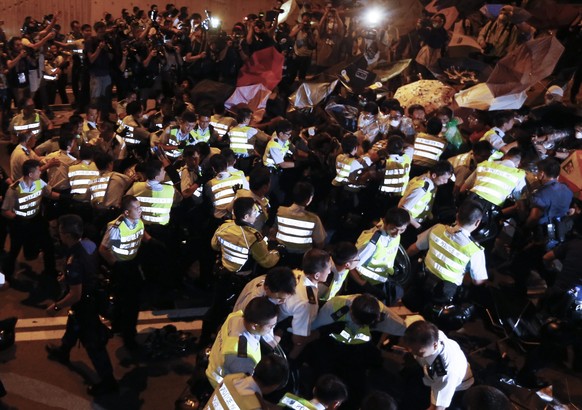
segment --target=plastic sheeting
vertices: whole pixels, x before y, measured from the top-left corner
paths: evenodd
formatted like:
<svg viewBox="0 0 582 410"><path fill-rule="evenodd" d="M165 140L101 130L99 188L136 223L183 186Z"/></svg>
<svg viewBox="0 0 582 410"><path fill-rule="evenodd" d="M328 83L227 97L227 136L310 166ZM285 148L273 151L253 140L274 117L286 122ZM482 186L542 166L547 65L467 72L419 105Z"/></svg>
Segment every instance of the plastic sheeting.
<svg viewBox="0 0 582 410"><path fill-rule="evenodd" d="M575 198L582 199L582 150L576 150L567 158L562 162L559 180L567 185L574 194Z"/></svg>
<svg viewBox="0 0 582 410"><path fill-rule="evenodd" d="M259 122L262 118L264 114L264 110L271 91L262 84L257 84L245 86L237 87L225 103L225 108L232 109L238 107L246 106L254 112L253 118L255 122Z"/></svg>
<svg viewBox="0 0 582 410"><path fill-rule="evenodd" d="M461 107L493 111L497 110L518 109L523 105L527 97L526 92L524 92L497 97L494 96L488 86L484 83L480 83L468 89L461 91L454 96L456 103Z"/></svg>
<svg viewBox="0 0 582 410"><path fill-rule="evenodd" d="M290 105L290 110L308 108L312 108L329 96L336 86L339 80L335 80L335 81L323 83L302 83L296 91L289 97Z"/></svg>
<svg viewBox="0 0 582 410"><path fill-rule="evenodd" d="M282 73L284 60L284 56L273 47L269 47L264 49L254 52L241 68L237 82L237 87L259 84L264 85L267 89L272 90L278 85L282 78Z"/></svg>

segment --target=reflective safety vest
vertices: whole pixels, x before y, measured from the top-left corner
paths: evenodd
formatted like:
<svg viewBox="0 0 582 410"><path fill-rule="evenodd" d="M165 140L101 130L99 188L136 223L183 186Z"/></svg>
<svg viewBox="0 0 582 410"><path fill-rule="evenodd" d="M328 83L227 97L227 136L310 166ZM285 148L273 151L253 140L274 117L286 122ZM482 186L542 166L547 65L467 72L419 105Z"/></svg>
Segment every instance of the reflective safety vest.
<svg viewBox="0 0 582 410"><path fill-rule="evenodd" d="M332 182L333 186L340 186L348 184L348 179L350 175L352 163L358 159L347 154L339 154L336 159L336 165L335 163L336 171L336 176Z"/></svg>
<svg viewBox="0 0 582 410"><path fill-rule="evenodd" d="M182 142L186 142L187 146L196 143L195 136L192 131L186 136L181 139L178 138L178 133L181 129L178 127L172 127L170 130L170 134L168 142L168 145L179 146ZM179 157L182 153L184 149L178 149L172 150L165 151L167 155L173 158Z"/></svg>
<svg viewBox="0 0 582 410"><path fill-rule="evenodd" d="M267 144L265 152L263 156L263 162L265 166L273 168L278 168L278 166L272 158L270 153L271 149L275 149L280 150L283 158L286 156L290 149L290 143L288 139L281 147L281 145L278 138L271 138Z"/></svg>
<svg viewBox="0 0 582 410"><path fill-rule="evenodd" d="M352 328L347 324L342 331L338 333L331 333L330 337L341 343L352 345L367 343L371 340L371 331L368 325L364 326L359 326L356 328ZM335 322L347 322L348 317L352 300L344 297L336 297L329 301L333 309L332 316ZM355 325L354 321L349 323Z"/></svg>
<svg viewBox="0 0 582 410"><path fill-rule="evenodd" d="M429 238L429 247L425 262L426 266L430 272L442 280L461 285L466 270L472 256L482 248L477 244L468 238L468 243L462 246L452 238L452 234L445 225L439 224L432 228Z"/></svg>
<svg viewBox="0 0 582 410"><path fill-rule="evenodd" d="M31 132L34 135L38 135L36 134L40 133L41 127L41 122L40 115L37 111L35 114L33 122L26 124L22 124L16 125L16 124L13 126L14 132L19 133Z"/></svg>
<svg viewBox="0 0 582 410"><path fill-rule="evenodd" d="M90 181L88 189L92 206L96 206L102 203L108 188L112 173L107 173L94 178Z"/></svg>
<svg viewBox="0 0 582 410"><path fill-rule="evenodd" d="M120 242L119 246L112 246L111 250L119 261L126 261L133 260L136 256L142 240L144 232L144 223L140 218L133 229L132 229L127 225L123 216L121 216L107 225L117 227L120 232Z"/></svg>
<svg viewBox="0 0 582 410"><path fill-rule="evenodd" d="M208 143L209 140L211 136L211 127L209 126L205 131L201 133L199 128L198 127L191 131L190 135L191 135L195 138L194 144L196 144L200 142L204 142Z"/></svg>
<svg viewBox="0 0 582 410"><path fill-rule="evenodd" d="M312 403L305 399L299 397L290 393L286 393L281 399L278 404L280 406L287 407L296 410L318 410L318 408Z"/></svg>
<svg viewBox="0 0 582 410"><path fill-rule="evenodd" d="M349 272L348 268L343 270L344 271L337 272L337 278L334 272L334 277L331 282L329 287L322 297L320 297L320 300L327 301L336 296L341 289Z"/></svg>
<svg viewBox="0 0 582 410"><path fill-rule="evenodd" d="M525 171L517 168L512 168L495 161L488 160L478 164L476 177L474 185L471 191L495 205L501 206L514 189L518 186L519 181L525 177Z"/></svg>
<svg viewBox="0 0 582 410"><path fill-rule="evenodd" d="M402 155L390 155L386 161L386 166L384 174L384 179L382 184L380 187L380 192L389 194L402 195L409 181L409 175L412 159L406 154Z"/></svg>
<svg viewBox="0 0 582 410"><path fill-rule="evenodd" d="M315 222L301 220L296 218L284 217L277 215L277 230L276 239L286 246L288 250L297 251L305 251L311 249L313 246L313 239L312 237L315 226Z"/></svg>
<svg viewBox="0 0 582 410"><path fill-rule="evenodd" d="M241 373L226 375L218 388L214 392L206 404L205 410L255 410L261 408L261 403L254 393L247 395L241 395L234 385L235 381L248 377L245 373Z"/></svg>
<svg viewBox="0 0 582 410"><path fill-rule="evenodd" d="M219 122L211 121L210 123L216 131L219 136L222 137L227 133L229 126L226 124L221 123Z"/></svg>
<svg viewBox="0 0 582 410"><path fill-rule="evenodd" d="M448 160L452 165L455 171L459 167L463 166L470 167L470 163L473 158L472 152L468 152L449 158Z"/></svg>
<svg viewBox="0 0 582 410"><path fill-rule="evenodd" d="M135 195L140 202L142 210L142 218L146 224L154 224L165 225L169 223L171 210L174 196L174 188L171 186L162 184L162 189L157 191L151 189L146 182L138 183L138 184L142 184L141 189L137 189Z"/></svg>
<svg viewBox="0 0 582 410"><path fill-rule="evenodd" d="M120 118L117 122L118 128L116 133L123 138L128 145L138 145L142 143L141 140L134 136L134 131L135 127L125 124Z"/></svg>
<svg viewBox="0 0 582 410"><path fill-rule="evenodd" d="M446 142L444 139L432 136L421 132L415 137L414 146L413 163L420 165L430 167L436 164L439 160L446 146Z"/></svg>
<svg viewBox="0 0 582 410"><path fill-rule="evenodd" d="M426 190L424 194L414 205L412 209L408 210L411 217L417 219L417 221L421 222L430 215L430 213L434 199L435 188ZM407 197L413 190L418 189L424 189L424 187L427 182L421 175L412 179L409 183L403 195L403 198Z"/></svg>
<svg viewBox="0 0 582 410"><path fill-rule="evenodd" d="M238 225L233 221L227 221L217 229L216 238L221 246L221 260L223 267L232 272L238 272L246 265L249 260L250 252L250 248L259 240L267 241L268 240L251 227Z"/></svg>
<svg viewBox="0 0 582 410"><path fill-rule="evenodd" d="M43 185L41 180L34 181L34 190L31 192L24 192L21 185L21 180L15 183L10 187L17 191L17 200L13 212L19 217L26 219L30 219L39 214L42 197Z"/></svg>
<svg viewBox="0 0 582 410"><path fill-rule="evenodd" d="M242 357L246 357L252 360L256 366L261 358L260 344L248 343L245 335L229 335L229 324L233 319L242 320L244 311L240 310L230 314L220 329L220 333L211 350L209 358L209 363L206 370L206 374L211 384L215 385L221 383L226 375L223 367L224 365L226 356L231 355ZM240 349L246 349L242 352Z"/></svg>
<svg viewBox="0 0 582 410"><path fill-rule="evenodd" d="M386 283L393 272L394 262L397 254L400 242L400 235L394 238L377 234L377 230L374 228L365 232L361 235L371 235L370 242L377 246L371 257L355 269L364 277L372 284ZM380 239L388 238L389 242L385 246Z"/></svg>
<svg viewBox="0 0 582 410"><path fill-rule="evenodd" d="M86 193L92 179L99 176L100 174L94 162L87 164L83 162L69 165L68 176L71 188L71 194L74 195L84 196Z"/></svg>
<svg viewBox="0 0 582 410"><path fill-rule="evenodd" d="M248 132L252 127L246 126L237 126L232 128L229 132L230 140L230 147L235 154L243 156L247 156L251 155L254 151L254 145L249 143Z"/></svg>
<svg viewBox="0 0 582 410"><path fill-rule="evenodd" d="M238 175L229 174L228 178L220 179L215 178L209 181L211 192L214 200L212 205L216 208L225 208L225 206L234 200L235 192L233 186L243 183L242 179L244 178Z"/></svg>

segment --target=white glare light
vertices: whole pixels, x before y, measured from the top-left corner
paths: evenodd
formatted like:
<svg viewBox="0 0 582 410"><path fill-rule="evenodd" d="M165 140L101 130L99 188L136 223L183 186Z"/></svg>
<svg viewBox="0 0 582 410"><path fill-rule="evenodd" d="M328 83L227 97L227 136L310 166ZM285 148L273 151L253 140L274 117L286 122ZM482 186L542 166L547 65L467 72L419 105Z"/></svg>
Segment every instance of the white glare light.
<svg viewBox="0 0 582 410"><path fill-rule="evenodd" d="M367 24L371 25L369 26L374 26L380 23L384 17L384 13L382 9L378 8L372 8L365 13L364 18Z"/></svg>
<svg viewBox="0 0 582 410"><path fill-rule="evenodd" d="M210 19L210 26L213 28L219 28L220 24L220 20L218 18L212 17Z"/></svg>

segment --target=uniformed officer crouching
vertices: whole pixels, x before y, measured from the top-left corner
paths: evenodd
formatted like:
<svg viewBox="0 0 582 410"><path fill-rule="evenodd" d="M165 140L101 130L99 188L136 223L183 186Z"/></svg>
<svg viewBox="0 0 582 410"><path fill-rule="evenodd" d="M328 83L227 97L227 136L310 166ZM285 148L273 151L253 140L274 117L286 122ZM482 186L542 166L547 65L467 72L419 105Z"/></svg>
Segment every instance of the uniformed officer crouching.
<svg viewBox="0 0 582 410"><path fill-rule="evenodd" d="M82 343L101 381L89 387L88 392L93 395L98 395L115 392L117 388L117 383L114 377L111 362L106 349L107 341L109 337L107 328L100 322L95 294L96 286L96 276L99 265L97 247L95 243L83 237L83 220L78 215L68 214L60 217L58 231L61 242L67 249L65 271L58 277L66 286L67 290L64 296L48 307L46 311L49 316L55 316L64 311L69 311L65 333L62 338L60 346L50 344L46 346L49 359L65 364L69 362L70 352L78 340Z"/></svg>

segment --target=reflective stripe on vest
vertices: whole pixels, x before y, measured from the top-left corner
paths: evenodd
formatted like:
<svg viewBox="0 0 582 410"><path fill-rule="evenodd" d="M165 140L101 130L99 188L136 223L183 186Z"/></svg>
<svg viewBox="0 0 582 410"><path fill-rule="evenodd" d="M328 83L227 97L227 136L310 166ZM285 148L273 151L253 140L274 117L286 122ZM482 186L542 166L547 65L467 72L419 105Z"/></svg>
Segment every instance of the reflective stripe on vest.
<svg viewBox="0 0 582 410"><path fill-rule="evenodd" d="M90 182L88 189L91 196L91 201L94 205L103 202L111 177L111 174L106 176L102 176L92 179Z"/></svg>
<svg viewBox="0 0 582 410"><path fill-rule="evenodd" d="M99 176L99 172L93 162L88 165L83 163L79 164L74 164L69 167L68 176L71 188L71 194L83 195L86 193L90 183L92 179Z"/></svg>
<svg viewBox="0 0 582 410"><path fill-rule="evenodd" d="M349 330L343 330L338 334L333 333L329 335L340 343L349 344L361 344L370 341L371 336L365 333L357 332L353 334Z"/></svg>
<svg viewBox="0 0 582 410"><path fill-rule="evenodd" d="M142 219L147 222L156 224L165 225L169 222L171 209L173 203L174 189L172 186L162 185L162 190L156 191L149 189L144 189L140 194L136 196L140 202L142 210Z"/></svg>
<svg viewBox="0 0 582 410"><path fill-rule="evenodd" d="M312 236L316 223L292 218L277 216L277 231L276 238L291 248L310 248L313 241Z"/></svg>
<svg viewBox="0 0 582 410"><path fill-rule="evenodd" d="M340 185L348 184L348 179L350 174L352 163L358 159L345 155L341 155L343 156L336 159L336 177L334 178L334 182Z"/></svg>
<svg viewBox="0 0 582 410"><path fill-rule="evenodd" d="M438 138L429 135L424 133L419 133L414 142L414 151L413 158L418 160L419 159L425 162L434 163L438 162L442 153L443 153L445 146L445 142Z"/></svg>
<svg viewBox="0 0 582 410"><path fill-rule="evenodd" d="M40 119L40 115L36 112L35 115L34 122L29 124L15 125L13 127L15 132L25 132L30 130L31 133L35 135L39 133L40 131L41 124Z"/></svg>
<svg viewBox="0 0 582 410"><path fill-rule="evenodd" d="M113 246L111 248L112 252L116 255L117 259L121 261L126 261L134 259L141 243L144 232L144 224L141 219L137 222L135 227L132 229L127 225L123 219L121 221L115 220L109 224L117 226L120 232L120 243L119 247Z"/></svg>
<svg viewBox="0 0 582 410"><path fill-rule="evenodd" d="M229 261L233 263L238 264L242 267L248 261L249 253L249 249L236 245L226 240L221 237L218 237L218 240L222 246L221 249L222 253L222 257Z"/></svg>
<svg viewBox="0 0 582 410"><path fill-rule="evenodd" d="M469 167L472 156L472 155L471 151L467 153L461 154L448 159L448 160L452 165L455 170L459 167L464 166L465 166Z"/></svg>
<svg viewBox="0 0 582 410"><path fill-rule="evenodd" d="M452 239L452 235L447 230L446 225L437 225L432 230L429 236L429 249L425 261L427 267L431 273L443 280L460 285L462 281L468 264L473 254L479 250L479 246L470 240L467 244L462 246Z"/></svg>
<svg viewBox="0 0 582 410"><path fill-rule="evenodd" d="M408 155L402 155L402 162L395 160L387 159L383 183L380 187L380 191L386 193L402 194L404 191L409 180L409 175L411 159Z"/></svg>
<svg viewBox="0 0 582 410"><path fill-rule="evenodd" d="M217 207L225 205L231 202L235 196L235 192L232 186L242 183L240 176L236 175L232 175L227 178L220 180L216 180L220 182L215 184L211 185L211 189L214 199L214 206Z"/></svg>
<svg viewBox="0 0 582 410"><path fill-rule="evenodd" d="M228 130L228 125L217 122L211 121L210 123L216 131L220 137L224 136Z"/></svg>
<svg viewBox="0 0 582 410"><path fill-rule="evenodd" d="M244 126L242 127L238 126L231 129L229 133L230 139L230 147L235 154L247 156L251 154L254 150L254 145L249 144L248 131L252 127Z"/></svg>
<svg viewBox="0 0 582 410"><path fill-rule="evenodd" d="M386 247L384 246L379 239L376 244L376 248L372 256L360 266L356 268L361 275L369 279L367 281L373 284L384 283L388 280L389 275L393 274L394 263L398 250L400 242L400 235L395 238L391 238Z"/></svg>
<svg viewBox="0 0 582 410"><path fill-rule="evenodd" d="M317 407L313 404L306 400L290 393L286 393L280 400L279 404L289 407L295 410L317 410Z"/></svg>
<svg viewBox="0 0 582 410"><path fill-rule="evenodd" d="M211 134L210 133L210 128L208 128L201 134L199 133L199 129L196 129L191 132L195 138L196 142L208 142L210 138Z"/></svg>
<svg viewBox="0 0 582 410"><path fill-rule="evenodd" d="M13 211L18 216L27 219L34 217L39 212L41 203L43 186L40 180L34 182L34 188L33 192L24 192L19 181L16 188L17 192L17 200Z"/></svg>
<svg viewBox="0 0 582 410"><path fill-rule="evenodd" d="M273 138L268 143L263 157L263 161L264 165L273 168L277 168L277 165L270 155L270 150L273 148L280 149L283 159L289 151L290 147L290 143L287 139L282 148L277 139Z"/></svg>
<svg viewBox="0 0 582 410"><path fill-rule="evenodd" d="M506 199L516 187L521 179L525 176L525 172L519 169L506 166L498 162L490 161L484 161L477 166L475 184L471 191L495 205L500 206L504 203Z"/></svg>

